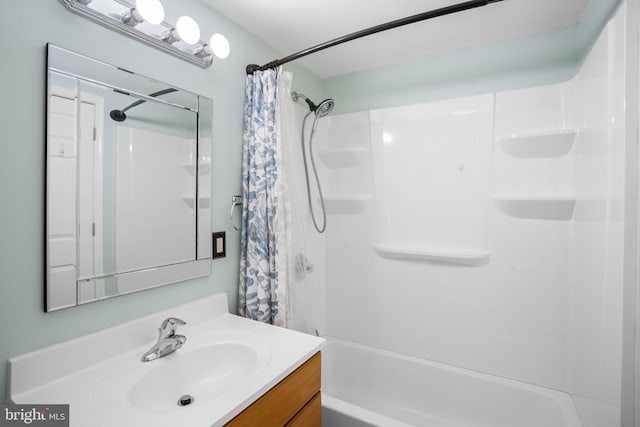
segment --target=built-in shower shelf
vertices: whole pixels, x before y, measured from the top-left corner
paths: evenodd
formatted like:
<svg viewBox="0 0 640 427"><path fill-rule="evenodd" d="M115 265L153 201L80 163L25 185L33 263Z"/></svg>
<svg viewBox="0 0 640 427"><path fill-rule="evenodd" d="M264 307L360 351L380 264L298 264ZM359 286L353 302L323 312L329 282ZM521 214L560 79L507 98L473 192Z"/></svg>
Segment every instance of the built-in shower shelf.
<svg viewBox="0 0 640 427"><path fill-rule="evenodd" d="M356 195L340 196L331 195L323 197L327 214L357 214L363 212L372 199L371 196L365 195Z"/></svg>
<svg viewBox="0 0 640 427"><path fill-rule="evenodd" d="M495 200L514 201L528 201L551 202L558 202L571 201L575 202L577 196L573 193L553 193L498 193L494 195Z"/></svg>
<svg viewBox="0 0 640 427"><path fill-rule="evenodd" d="M577 133L576 129L564 129L558 130L517 134L502 138L500 140L503 151L515 157L528 158L541 158L560 157L564 156L570 152L575 140Z"/></svg>
<svg viewBox="0 0 640 427"><path fill-rule="evenodd" d="M457 264L471 266L476 266L488 263L490 256L489 252L484 250L466 249L432 248L423 246L408 244L378 243L374 245L375 250L383 257L391 259L396 259L413 260L442 263Z"/></svg>
<svg viewBox="0 0 640 427"><path fill-rule="evenodd" d="M502 212L510 216L521 218L567 220L571 219L575 210L576 200L576 195L572 193L502 193L494 195L494 199Z"/></svg>
<svg viewBox="0 0 640 427"><path fill-rule="evenodd" d="M185 163L184 165L183 163L183 168L189 175L194 176L195 176L196 170L197 168L195 163Z"/></svg>
<svg viewBox="0 0 640 427"><path fill-rule="evenodd" d="M209 197L200 197L198 201L198 207L201 209L207 209L211 207L211 198ZM186 197L182 197L182 199L186 205L193 209L195 208L195 197L189 196L184 196Z"/></svg>
<svg viewBox="0 0 640 427"><path fill-rule="evenodd" d="M318 154L321 160L326 167L331 169L335 169L353 167L361 164L368 150L365 148L349 148L347 149L319 151Z"/></svg>
<svg viewBox="0 0 640 427"><path fill-rule="evenodd" d="M199 174L202 175L207 175L211 173L211 167L210 163L201 163L199 166ZM194 163L185 163L183 166L184 170L190 175L195 176L196 170L196 164Z"/></svg>

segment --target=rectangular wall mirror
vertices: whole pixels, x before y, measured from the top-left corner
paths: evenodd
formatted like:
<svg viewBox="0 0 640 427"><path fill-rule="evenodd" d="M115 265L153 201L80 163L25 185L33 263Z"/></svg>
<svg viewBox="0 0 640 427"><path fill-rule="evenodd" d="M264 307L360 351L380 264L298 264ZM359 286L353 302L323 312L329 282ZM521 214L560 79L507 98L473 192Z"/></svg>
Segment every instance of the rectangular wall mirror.
<svg viewBox="0 0 640 427"><path fill-rule="evenodd" d="M46 312L210 274L211 242L211 164L212 100L109 64L49 44L47 63L46 252Z"/></svg>

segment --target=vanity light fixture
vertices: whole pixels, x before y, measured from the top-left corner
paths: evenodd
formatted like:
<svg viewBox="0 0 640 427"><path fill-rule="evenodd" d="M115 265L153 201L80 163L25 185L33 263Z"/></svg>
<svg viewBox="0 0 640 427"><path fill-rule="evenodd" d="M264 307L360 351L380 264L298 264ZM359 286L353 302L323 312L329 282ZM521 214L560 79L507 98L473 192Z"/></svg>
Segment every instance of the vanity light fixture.
<svg viewBox="0 0 640 427"><path fill-rule="evenodd" d="M200 30L196 21L187 16L181 16L177 21L175 27L165 32L162 36L162 40L168 43L176 43L182 41L189 45L193 45L199 42L200 38ZM201 48L205 45L201 43ZM196 52L193 53L199 53L201 49Z"/></svg>
<svg viewBox="0 0 640 427"><path fill-rule="evenodd" d="M227 39L224 35L217 33L211 36L209 43L209 45L205 45L205 47L210 47L212 54L221 59L227 58L230 52L230 45Z"/></svg>
<svg viewBox="0 0 640 427"><path fill-rule="evenodd" d="M67 9L108 28L154 47L165 52L204 68L208 67L212 64L214 56L223 59L229 55L229 42L222 34L215 34L207 41L200 40L201 34L199 26L195 20L188 16L181 16L174 25L165 21L165 15L164 8L160 0L59 0Z"/></svg>
<svg viewBox="0 0 640 427"><path fill-rule="evenodd" d="M186 43L192 45L198 42L200 38L200 28L195 20L188 16L182 16L177 19L176 25L176 31L180 38Z"/></svg>
<svg viewBox="0 0 640 427"><path fill-rule="evenodd" d="M145 21L153 25L158 25L162 23L164 19L164 8L159 0L136 0L134 8L130 9L122 18L123 23L134 27L139 24Z"/></svg>

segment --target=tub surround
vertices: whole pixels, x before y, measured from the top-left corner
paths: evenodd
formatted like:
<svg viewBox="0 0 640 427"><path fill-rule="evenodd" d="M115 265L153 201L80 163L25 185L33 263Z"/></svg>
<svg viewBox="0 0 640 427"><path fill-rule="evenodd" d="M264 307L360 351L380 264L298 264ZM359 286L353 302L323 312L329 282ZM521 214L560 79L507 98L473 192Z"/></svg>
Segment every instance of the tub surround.
<svg viewBox="0 0 640 427"><path fill-rule="evenodd" d="M301 366L324 346L324 339L252 321L228 313L226 294L218 294L75 339L10 359L10 398L15 403L70 404L71 426L111 426L127 424L140 425L145 424L161 425L220 426L225 424ZM140 362L140 356L156 341L158 325L167 317L177 317L186 321L186 325L180 327L179 333L188 337L182 349L156 361L146 363ZM192 390L198 390L198 381L189 384L189 366L199 363L200 355L209 352L215 357L206 356L203 370L219 368L211 376L213 380L209 389L202 387L199 391L179 390L183 377ZM162 404L174 395L166 397L162 380L168 376L166 383L175 389L176 399L185 393L193 393L195 401L187 407L180 407L173 403ZM181 378L174 382L167 371L180 369ZM150 386L151 396L144 390L145 380L147 385L159 380L158 387ZM231 363L229 371L214 365ZM189 362L177 365L181 358ZM241 365L245 358L249 367ZM221 354L226 352L228 360ZM193 376L198 378L197 369Z"/></svg>
<svg viewBox="0 0 640 427"><path fill-rule="evenodd" d="M559 84L529 87L347 114L332 114L318 125L315 149L325 153L348 150L363 158L342 163L325 158L318 173L325 193L344 203L342 209L327 210L329 225L318 248L298 238L293 249L318 268L293 286L304 309L294 309L294 326L345 342L388 351L367 363L359 353L336 350L331 339L324 352L324 407L333 407L331 398L344 401L324 419L336 427L335 415L349 405L358 407L357 420L368 421L368 411L412 425L438 425L428 417L442 419L442 425L620 427L621 393L624 270L626 227L624 208L635 199L623 193L638 177L625 181L625 149L635 146L634 120L625 111L625 93L638 91L625 82L626 68L635 61L625 53L625 44L635 40L629 21L637 22L637 12L627 13L631 3L626 1L607 25L574 78ZM525 424L500 406L528 408L529 403L547 408ZM379 367L392 365L395 355L407 355L425 363L395 368L385 375ZM433 362L490 375L483 379L445 369L419 371ZM488 402L478 411L462 396L464 391ZM538 387L534 393L496 380L501 378ZM544 397L546 389L564 392L557 405ZM292 210L307 208L304 191L301 199L292 198ZM301 128L290 130L297 145ZM512 417L501 425L491 417ZM340 106L341 92L329 93ZM437 377L441 388L429 393ZM402 383L401 368L410 372ZM304 182L299 173L290 181ZM355 201L363 201L359 209L352 209ZM560 413L573 409L572 418ZM459 391L444 397L452 387ZM375 425L395 425L383 420Z"/></svg>

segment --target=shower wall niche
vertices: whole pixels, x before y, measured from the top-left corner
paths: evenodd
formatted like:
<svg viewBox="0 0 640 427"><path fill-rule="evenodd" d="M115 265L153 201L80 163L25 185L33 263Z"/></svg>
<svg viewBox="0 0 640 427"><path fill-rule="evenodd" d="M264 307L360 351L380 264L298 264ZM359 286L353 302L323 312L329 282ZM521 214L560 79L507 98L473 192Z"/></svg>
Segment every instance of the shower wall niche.
<svg viewBox="0 0 640 427"><path fill-rule="evenodd" d="M320 335L567 392L585 419L598 419L599 423L584 426L609 427L619 420L622 289L622 206L624 162L623 65L623 20L610 22L575 78L564 83L334 116L322 122L317 144L329 216L323 255L315 264L324 263L322 289L314 294L321 315L309 321Z"/></svg>

